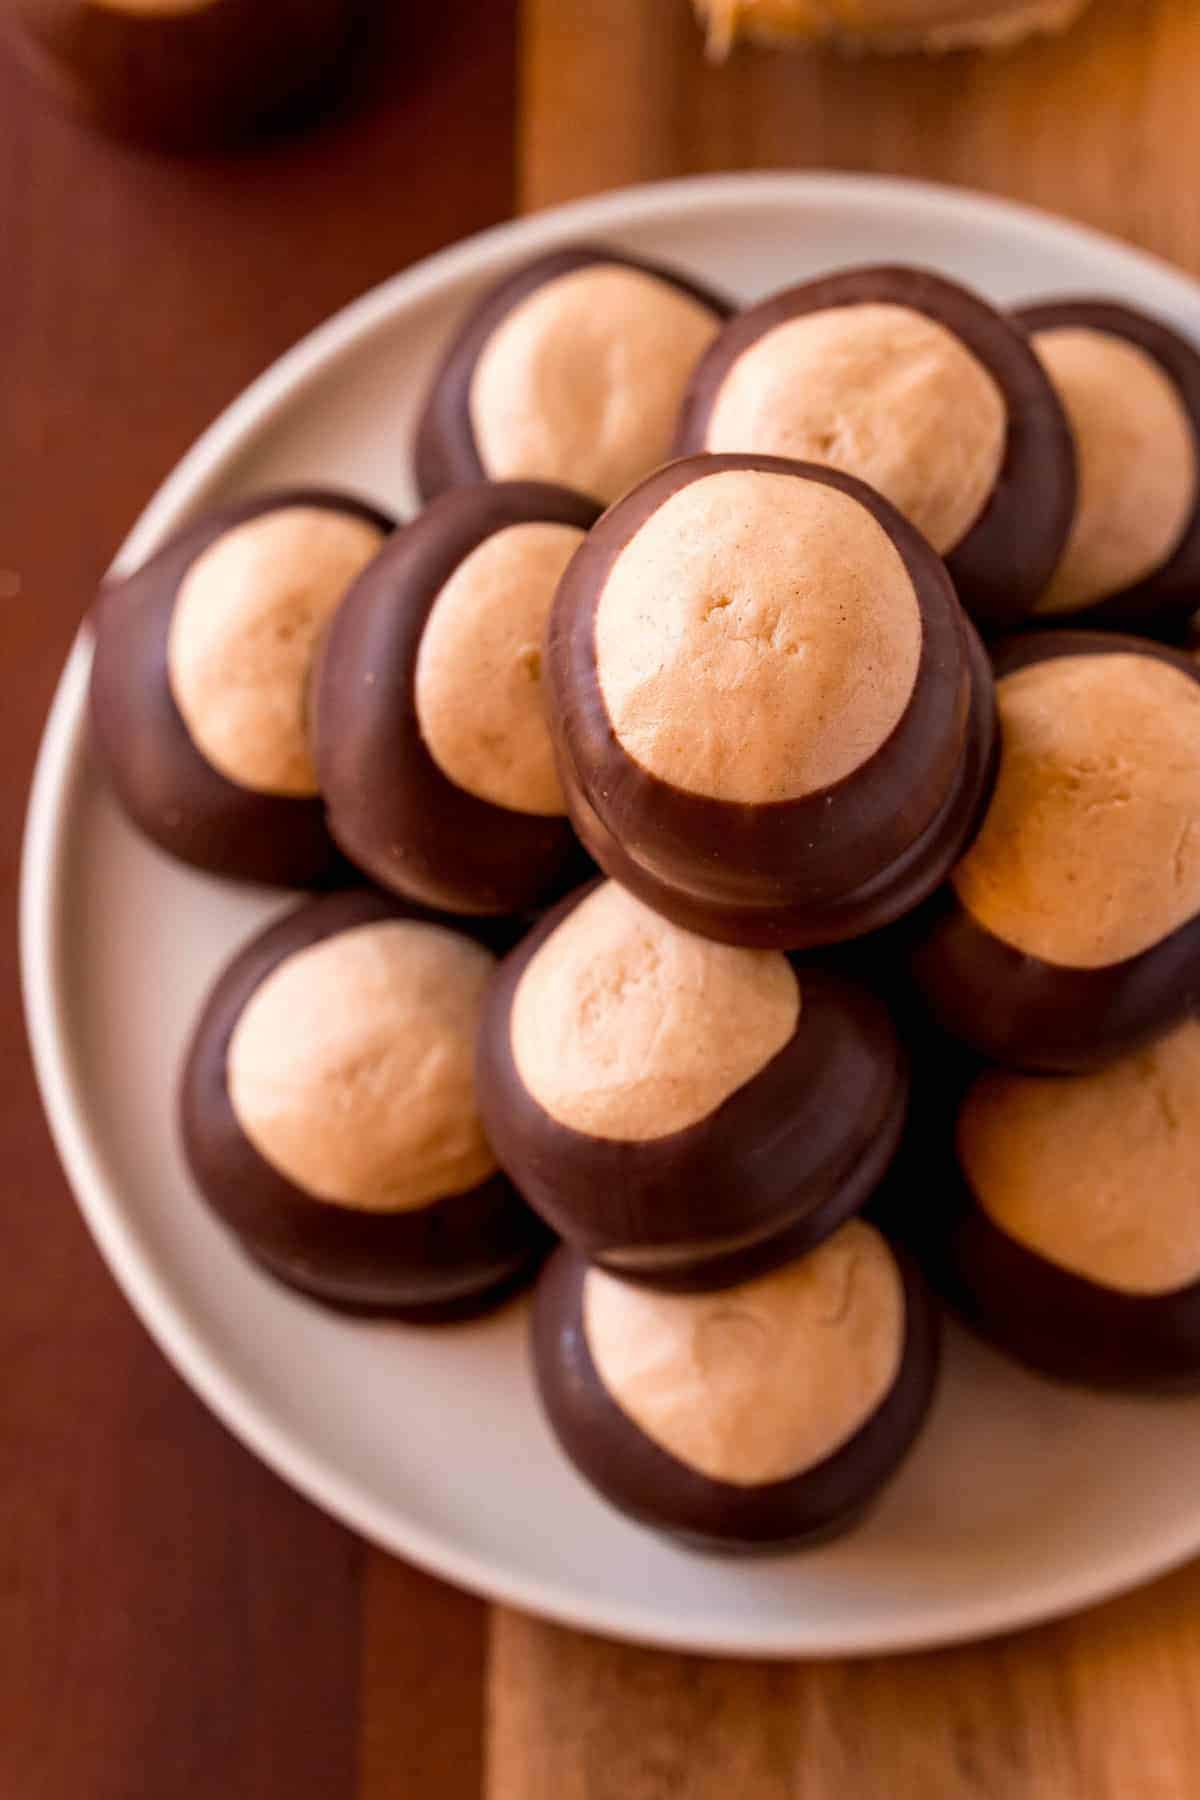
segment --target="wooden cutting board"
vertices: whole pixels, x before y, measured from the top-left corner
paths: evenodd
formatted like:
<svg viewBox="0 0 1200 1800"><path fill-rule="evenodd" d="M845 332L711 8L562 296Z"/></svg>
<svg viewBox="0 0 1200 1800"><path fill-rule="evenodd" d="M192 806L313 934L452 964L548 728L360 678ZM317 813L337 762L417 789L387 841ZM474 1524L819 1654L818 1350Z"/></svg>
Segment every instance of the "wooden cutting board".
<svg viewBox="0 0 1200 1800"><path fill-rule="evenodd" d="M619 1647L497 1611L490 1634L485 1794L492 1800L936 1800L1182 1800L1200 1793L1200 1565L1135 1595L1056 1626L964 1650L903 1658L772 1667L693 1659ZM873 61L743 54L722 68L706 64L685 7L670 0L524 0L517 190L526 210L638 180L739 167L820 167L888 172L961 183L1036 203L1119 234L1200 273L1200 4L1195 0L1101 0L1074 34L1007 55Z"/></svg>

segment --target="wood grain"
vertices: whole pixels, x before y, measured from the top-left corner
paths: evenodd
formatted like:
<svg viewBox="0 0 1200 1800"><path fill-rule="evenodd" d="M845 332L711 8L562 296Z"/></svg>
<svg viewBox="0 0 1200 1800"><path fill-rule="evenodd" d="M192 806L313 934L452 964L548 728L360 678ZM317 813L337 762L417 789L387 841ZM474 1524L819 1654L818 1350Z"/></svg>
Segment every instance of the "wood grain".
<svg viewBox="0 0 1200 1800"><path fill-rule="evenodd" d="M6 679L0 718L0 879L4 896L0 947L0 1115L6 1182L0 1214L0 1369L0 1795L5 1800L350 1800L361 1765L370 1798L477 1795L483 1611L423 1578L393 1569L285 1488L227 1436L171 1372L105 1274L70 1201L40 1117L16 1005L15 891L24 792L52 683L100 571L151 492L197 432L262 367L325 314L410 260L508 213L512 202L513 13L505 0L454 0L417 31L410 8L389 8L360 77L357 104L309 135L233 159L169 161L101 142L58 115L0 53L0 615ZM451 1772L440 1786L430 1773L434 1746Z"/></svg>
<svg viewBox="0 0 1200 1800"><path fill-rule="evenodd" d="M761 1800L1059 1800L1185 1800L1194 1793L1200 1730L1194 1687L1200 1664L1200 1565L1120 1601L1032 1633L936 1654L889 1659L773 1665L686 1658L617 1646L504 1613L494 1629L487 1795L495 1800L724 1800L735 1794Z"/></svg>
<svg viewBox="0 0 1200 1800"><path fill-rule="evenodd" d="M685 1658L613 1645L500 1612L494 1620L488 1690L487 1800L893 1800L1190 1800L1200 1780L1200 1565L1134 1595L1060 1624L992 1643L925 1656L773 1666ZM528 210L622 183L725 168L814 167L883 171L972 185L1069 213L1200 271L1200 197L1188 172L1200 168L1200 7L1192 0L1100 0L1075 34L1000 57L972 56L871 62L744 53L720 69L706 63L684 0L524 0L518 193Z"/></svg>
<svg viewBox="0 0 1200 1800"><path fill-rule="evenodd" d="M685 0L525 0L521 76L519 195L526 210L628 182L730 168L807 167L884 172L966 184L1047 207L1121 235L1191 267L1200 267L1200 206L1195 182L1182 175L1200 162L1200 10L1193 0L1099 0L1074 32L1002 55L853 59L741 51L725 67L707 64Z"/></svg>

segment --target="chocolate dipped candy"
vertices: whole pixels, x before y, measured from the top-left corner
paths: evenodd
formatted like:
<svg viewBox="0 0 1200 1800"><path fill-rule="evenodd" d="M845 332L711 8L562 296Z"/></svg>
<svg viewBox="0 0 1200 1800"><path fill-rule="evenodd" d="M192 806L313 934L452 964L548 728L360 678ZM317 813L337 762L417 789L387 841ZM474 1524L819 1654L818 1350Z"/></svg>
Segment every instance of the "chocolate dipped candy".
<svg viewBox="0 0 1200 1800"><path fill-rule="evenodd" d="M1200 992L1200 669L1188 656L1144 640L1107 633L1059 632L1025 635L1006 644L995 659L1002 748L995 790L977 837L919 926L912 967L918 986L941 1026L996 1062L1034 1070L1069 1072L1098 1066L1158 1034L1180 1017Z"/></svg>
<svg viewBox="0 0 1200 1800"><path fill-rule="evenodd" d="M1075 480L1071 440L1062 407L1023 335L1010 321L973 293L927 270L883 266L840 271L771 296L732 319L714 340L690 380L674 445L678 454L745 452L789 457L836 467L869 483L898 509L945 560L965 608L985 626L1009 625L1026 615L1046 586L1066 541L1074 504Z"/></svg>
<svg viewBox="0 0 1200 1800"><path fill-rule="evenodd" d="M1121 626L1129 630L1178 635L1200 606L1200 353L1163 322L1123 305L1105 300L1063 299L1023 307L1015 315L1055 386L1073 432L1078 472L1078 494L1069 538L1034 612L1056 624Z"/></svg>
<svg viewBox="0 0 1200 1800"><path fill-rule="evenodd" d="M990 776L993 724L990 669L942 564L918 533L875 491L839 471L765 456L726 455L685 459L658 471L604 515L570 563L557 593L546 644L552 715L567 801L582 842L605 870L680 925L730 943L788 948L835 942L877 929L911 908L941 882L967 841Z"/></svg>
<svg viewBox="0 0 1200 1800"><path fill-rule="evenodd" d="M399 531L351 592L326 640L314 689L316 759L331 832L347 855L381 885L431 906L458 912L508 914L543 904L580 878L582 858L566 812L544 710L542 672L544 627L558 579L598 512L594 503L564 489L533 482L478 484L445 494Z"/></svg>
<svg viewBox="0 0 1200 1800"><path fill-rule="evenodd" d="M941 1239L930 1246L937 1278L972 1325L1000 1347L1048 1374L1095 1384L1167 1386L1200 1380L1200 1023L1192 1016L1157 1041L1098 1072L1063 1079L987 1071L969 1089L958 1115L955 1158Z"/></svg>
<svg viewBox="0 0 1200 1800"><path fill-rule="evenodd" d="M422 1319L460 1316L480 1309L501 1296L538 1262L548 1235L501 1172L482 1128L474 1095L474 1043L483 994L495 961L487 939L362 888L309 903L261 933L236 956L216 984L196 1025L180 1083L180 1115L184 1148L196 1183L212 1210L253 1258L286 1283L334 1305Z"/></svg>
<svg viewBox="0 0 1200 1800"><path fill-rule="evenodd" d="M604 881L561 903L505 958L488 990L479 1039L477 1089L485 1131L499 1158L530 1204L576 1249L634 1282L682 1290L730 1284L811 1248L865 1203L886 1169L903 1127L908 1085L906 1062L885 1008L869 991L821 967L796 966L781 953L723 946L675 927L615 883Z"/></svg>
<svg viewBox="0 0 1200 1800"><path fill-rule="evenodd" d="M415 454L418 485L426 500L450 487L487 479L531 479L565 484L608 505L668 457L682 394L694 366L730 310L728 301L679 272L599 245L580 245L543 256L518 268L483 296L455 336L435 378L418 429Z"/></svg>
<svg viewBox="0 0 1200 1800"><path fill-rule="evenodd" d="M132 820L160 848L194 866L236 879L294 886L317 885L339 866L318 793L308 727L308 692L313 663L323 633L351 583L377 553L394 522L378 508L352 496L319 489L297 489L258 496L222 507L183 529L132 575L103 585L93 616L95 647L90 693L91 741L116 797Z"/></svg>
<svg viewBox="0 0 1200 1800"><path fill-rule="evenodd" d="M562 1247L549 1262L536 1289L533 1356L543 1405L560 1444L583 1476L610 1502L643 1524L712 1550L765 1549L826 1539L855 1524L905 1457L927 1415L936 1380L939 1342L936 1315L911 1263L899 1263L875 1229L855 1219L800 1260L719 1293L667 1295L633 1287Z"/></svg>

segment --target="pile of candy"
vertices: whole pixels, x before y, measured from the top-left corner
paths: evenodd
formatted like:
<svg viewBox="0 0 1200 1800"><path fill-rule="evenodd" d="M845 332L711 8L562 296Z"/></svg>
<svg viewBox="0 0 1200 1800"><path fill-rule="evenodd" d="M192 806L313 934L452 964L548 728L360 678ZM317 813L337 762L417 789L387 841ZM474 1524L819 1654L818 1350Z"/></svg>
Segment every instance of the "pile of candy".
<svg viewBox="0 0 1200 1800"><path fill-rule="evenodd" d="M321 1301L423 1321L463 1316L495 1303L536 1271L534 1356L548 1419L581 1472L634 1518L705 1545L806 1542L851 1524L910 1448L936 1385L938 1292L996 1344L1066 1379L1168 1386L1200 1376L1200 672L1185 642L1200 596L1200 356L1165 324L1101 300L1063 300L1007 315L936 273L902 268L840 270L740 310L681 273L585 245L515 270L459 326L427 399L414 452L424 511L401 526L370 502L323 488L261 495L202 517L98 600L91 713L98 756L128 816L165 851L228 879L325 889L237 953L199 1019L180 1084L182 1137L200 1193L256 1260Z"/></svg>

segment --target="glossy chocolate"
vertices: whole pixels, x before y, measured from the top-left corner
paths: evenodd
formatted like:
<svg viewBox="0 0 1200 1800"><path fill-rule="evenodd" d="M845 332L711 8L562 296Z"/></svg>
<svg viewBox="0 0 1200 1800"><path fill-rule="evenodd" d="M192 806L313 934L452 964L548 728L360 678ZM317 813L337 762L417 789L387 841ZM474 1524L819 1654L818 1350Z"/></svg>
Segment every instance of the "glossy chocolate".
<svg viewBox="0 0 1200 1800"><path fill-rule="evenodd" d="M476 364L491 334L517 305L549 281L597 264L613 264L652 275L709 308L719 320L727 318L733 309L729 300L670 267L597 244L583 243L544 255L518 268L485 294L468 315L450 345L432 383L418 427L414 452L417 486L426 501L450 488L486 479L471 420L470 390Z"/></svg>
<svg viewBox="0 0 1200 1800"><path fill-rule="evenodd" d="M347 871L326 828L322 799L265 793L233 783L204 757L189 733L172 695L168 674L168 641L178 590L193 562L230 529L276 509L298 506L344 512L390 533L394 520L358 497L327 490L298 488L268 493L217 509L187 527L130 576L104 584L92 616L95 642L89 701L92 746L120 804L138 828L162 849L199 869L240 880L296 887L320 886L346 878Z"/></svg>
<svg viewBox="0 0 1200 1800"><path fill-rule="evenodd" d="M585 876L588 867L567 817L518 812L480 798L455 784L434 761L421 734L414 694L420 640L439 592L465 558L492 533L530 521L556 523L587 530L598 514L594 503L566 489L533 482L486 483L445 494L398 532L353 586L327 635L313 688L316 762L330 830L345 853L376 882L423 904L463 913L506 914L542 905Z"/></svg>
<svg viewBox="0 0 1200 1800"><path fill-rule="evenodd" d="M795 964L803 998L796 1030L787 1044L753 1077L698 1123L658 1138L631 1141L596 1137L559 1123L532 1097L519 1076L512 1053L511 1010L516 987L529 961L590 887L562 901L503 961L489 984L479 1038L476 1091L484 1128L499 1159L535 1210L579 1251L628 1280L666 1291L694 1291L732 1285L810 1249L865 1204L882 1177L901 1137L907 1102L909 1069L887 1012L871 992L821 967Z"/></svg>
<svg viewBox="0 0 1200 1800"><path fill-rule="evenodd" d="M867 303L893 304L923 313L958 336L999 386L1007 409L1007 434L1002 465L992 496L968 532L945 558L961 601L973 618L986 629L1010 627L1025 617L1048 582L1068 536L1075 503L1075 459L1069 426L1051 383L1023 336L1002 314L970 291L927 270L887 266L847 269L783 291L738 315L724 328L698 366L682 408L675 449L681 456L703 452L710 415L722 384L736 359L765 333L794 318L830 308Z"/></svg>
<svg viewBox="0 0 1200 1800"><path fill-rule="evenodd" d="M921 902L942 882L972 834L994 770L995 712L990 669L977 637L958 605L944 566L916 531L872 489L839 471L770 457L727 455L686 459L658 471L603 516L571 562L560 584L548 630L547 661L551 711L563 784L580 839L601 867L676 924L733 944L786 949L829 944L877 930ZM759 470L822 483L857 499L886 530L903 559L921 610L923 643L914 691L897 726L873 755L835 785L794 800L757 805L730 803L683 791L640 766L616 739L600 687L595 657L595 614L615 559L656 508L689 483L723 470Z"/></svg>
<svg viewBox="0 0 1200 1800"><path fill-rule="evenodd" d="M1200 352L1172 328L1146 314L1112 301L1082 297L1041 302L1017 309L1011 317L1029 334L1064 327L1087 328L1125 339L1157 362L1177 389L1196 438L1197 465L1200 469ZM1106 627L1179 639L1200 607L1200 491L1190 523L1172 555L1154 574L1134 587L1083 608L1043 615L1051 627Z"/></svg>
<svg viewBox="0 0 1200 1800"><path fill-rule="evenodd" d="M939 1320L912 1262L901 1258L905 1311L905 1335L899 1370L892 1387L866 1423L833 1454L792 1478L746 1487L714 1479L688 1466L652 1441L615 1402L602 1383L590 1355L581 1312L586 1262L564 1245L550 1260L537 1287L533 1322L534 1362L543 1406L562 1447L579 1470L607 1500L640 1523L682 1538L698 1548L724 1551L761 1549L822 1541L852 1526L861 1516L910 1449L927 1415L936 1383L940 1352Z"/></svg>
<svg viewBox="0 0 1200 1800"><path fill-rule="evenodd" d="M315 1199L269 1164L247 1138L231 1104L227 1082L227 1052L236 1023L254 991L284 959L340 932L384 920L416 918L462 930L461 922L438 917L367 888L308 903L256 937L234 958L213 989L196 1026L182 1074L179 1097L182 1140L193 1178L214 1213L253 1258L286 1283L339 1307L423 1319L464 1317L501 1298L537 1265L550 1236L500 1171L470 1190L403 1213L368 1212ZM470 932L494 951L504 950L512 935L507 925Z"/></svg>
<svg viewBox="0 0 1200 1800"><path fill-rule="evenodd" d="M1066 1073L1096 1068L1162 1033L1200 1000L1200 915L1135 957L1100 968L1074 968L1051 964L1023 952L992 935L962 905L948 884L912 926L911 975L939 1027L991 1060L1012 1067L1050 1073ZM1062 656L1137 652L1166 661L1200 683L1200 667L1190 656L1149 641L1111 633L1060 631L1022 635L1001 644L994 659L997 679L1031 663Z"/></svg>

